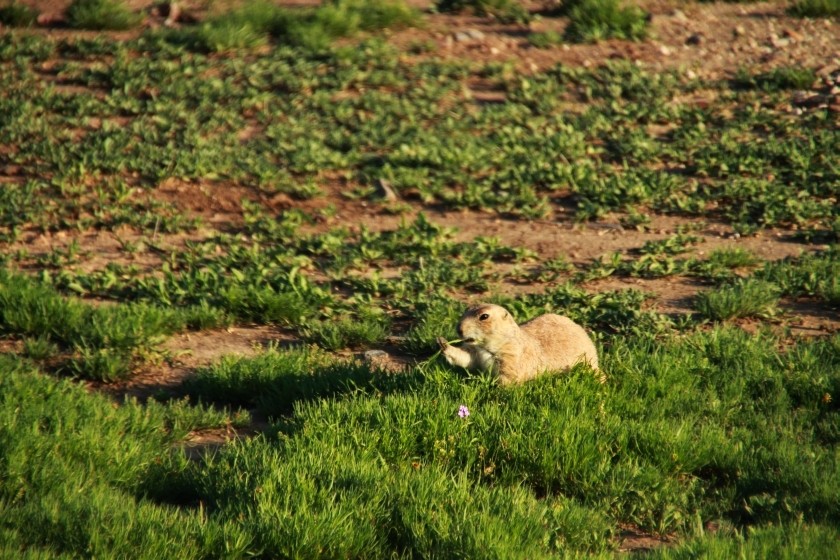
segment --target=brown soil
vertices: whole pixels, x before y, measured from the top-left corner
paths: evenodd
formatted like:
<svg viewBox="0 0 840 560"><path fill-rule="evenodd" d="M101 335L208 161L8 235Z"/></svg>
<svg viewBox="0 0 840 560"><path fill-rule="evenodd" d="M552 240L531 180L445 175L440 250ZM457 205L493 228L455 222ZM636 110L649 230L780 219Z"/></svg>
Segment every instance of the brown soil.
<svg viewBox="0 0 840 560"><path fill-rule="evenodd" d="M636 526L628 524L621 524L620 531L617 537L618 551L628 553L642 553L673 544L672 538L659 536L645 532Z"/></svg>

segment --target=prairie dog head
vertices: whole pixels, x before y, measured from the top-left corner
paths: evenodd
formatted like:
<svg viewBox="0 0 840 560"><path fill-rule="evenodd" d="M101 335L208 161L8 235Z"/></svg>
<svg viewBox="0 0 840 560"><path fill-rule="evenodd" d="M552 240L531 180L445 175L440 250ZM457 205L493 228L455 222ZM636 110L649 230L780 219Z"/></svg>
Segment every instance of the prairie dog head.
<svg viewBox="0 0 840 560"><path fill-rule="evenodd" d="M518 329L518 325L509 312L501 306L490 304L479 304L466 310L459 322L457 329L460 336L464 341L483 348L492 354L497 353Z"/></svg>

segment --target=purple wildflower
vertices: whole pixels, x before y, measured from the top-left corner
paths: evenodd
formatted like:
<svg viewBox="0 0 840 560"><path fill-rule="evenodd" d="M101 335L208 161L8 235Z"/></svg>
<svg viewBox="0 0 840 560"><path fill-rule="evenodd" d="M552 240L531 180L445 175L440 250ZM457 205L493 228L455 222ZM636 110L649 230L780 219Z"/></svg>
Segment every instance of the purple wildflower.
<svg viewBox="0 0 840 560"><path fill-rule="evenodd" d="M462 418L466 418L470 415L470 411L466 405L460 405L459 409L458 410L458 416Z"/></svg>

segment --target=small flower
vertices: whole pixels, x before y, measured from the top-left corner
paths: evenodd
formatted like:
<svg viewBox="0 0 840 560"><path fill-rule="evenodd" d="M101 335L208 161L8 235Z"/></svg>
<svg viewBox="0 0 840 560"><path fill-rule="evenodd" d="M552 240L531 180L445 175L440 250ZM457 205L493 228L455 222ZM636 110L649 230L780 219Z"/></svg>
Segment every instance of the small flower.
<svg viewBox="0 0 840 560"><path fill-rule="evenodd" d="M458 410L458 416L462 418L466 418L470 415L470 411L466 405L460 405L459 409Z"/></svg>

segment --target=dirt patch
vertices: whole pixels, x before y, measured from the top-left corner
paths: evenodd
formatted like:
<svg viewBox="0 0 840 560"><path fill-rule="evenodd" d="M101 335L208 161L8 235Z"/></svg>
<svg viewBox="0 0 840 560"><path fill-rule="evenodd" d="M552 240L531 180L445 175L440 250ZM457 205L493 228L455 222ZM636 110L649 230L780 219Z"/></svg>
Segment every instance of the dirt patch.
<svg viewBox="0 0 840 560"><path fill-rule="evenodd" d="M223 356L233 355L245 357L253 356L270 345L287 345L297 342L296 338L277 326L248 326L246 327L232 327L227 329L186 333L172 337L161 348L172 356L171 361L179 366L192 368L206 366L216 361Z"/></svg>
<svg viewBox="0 0 840 560"><path fill-rule="evenodd" d="M296 338L276 326L254 326L252 327L232 327L228 329L193 332L173 336L160 346L162 354L154 362L145 364L144 368L126 380L109 384L91 383L90 387L109 395L119 402L129 396L143 401L153 397L169 398L181 395L179 389L185 379L194 374L197 368L207 366L225 356L252 356L263 350L271 344L286 345L297 342Z"/></svg>
<svg viewBox="0 0 840 560"><path fill-rule="evenodd" d="M619 524L620 531L617 537L618 548L618 552L631 553L647 552L665 546L670 546L674 544L673 538L669 537L658 536L644 531L635 525L627 524Z"/></svg>
<svg viewBox="0 0 840 560"><path fill-rule="evenodd" d="M781 306L788 318L786 324L790 330L791 334L805 336L816 336L840 332L840 306L831 306L821 302L803 298L792 300L784 299Z"/></svg>
<svg viewBox="0 0 840 560"><path fill-rule="evenodd" d="M269 426L263 421L254 421L248 428L237 428L230 426L219 428L195 430L189 433L186 438L176 443L174 447L180 449L190 461L200 461L208 455L217 451L232 441L244 439L253 436L266 430Z"/></svg>

